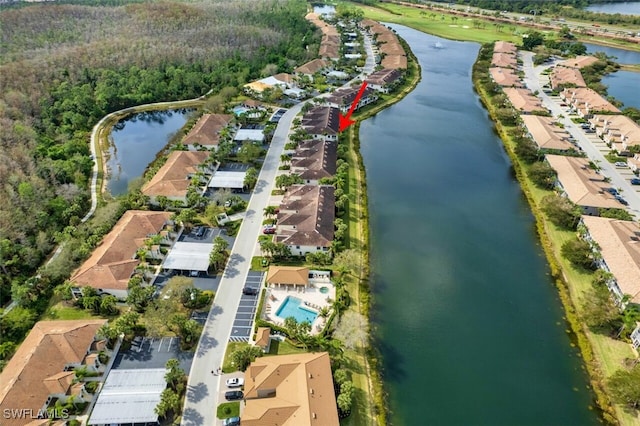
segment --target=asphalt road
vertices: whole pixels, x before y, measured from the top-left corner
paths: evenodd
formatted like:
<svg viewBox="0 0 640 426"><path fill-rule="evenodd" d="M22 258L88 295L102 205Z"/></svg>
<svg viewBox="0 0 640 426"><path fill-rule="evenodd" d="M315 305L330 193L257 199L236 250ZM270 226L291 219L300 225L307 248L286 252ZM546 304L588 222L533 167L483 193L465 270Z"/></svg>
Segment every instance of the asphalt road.
<svg viewBox="0 0 640 426"><path fill-rule="evenodd" d="M538 91L538 96L546 107L551 111L554 117L564 124L565 128L575 139L586 155L601 168L601 174L610 178L611 186L619 190L622 196L629 204L626 208L635 217L640 219L640 196L637 191L638 188L630 184L630 178L634 177L630 170L617 168L604 157L610 149L594 134L587 134L577 125L571 121L566 107L561 107L559 98L553 98L542 91L542 87L548 80L546 76L542 76L541 72L550 66L548 65L533 67L533 52L520 51L523 61L524 81L527 87L533 92ZM619 208L625 208L621 203ZM561 115L565 118L557 118Z"/></svg>
<svg viewBox="0 0 640 426"><path fill-rule="evenodd" d="M216 425L216 408L218 404L218 391L220 384L220 377L211 373L222 365L223 357L242 295L242 289L249 271L258 236L261 232L263 210L268 204L280 161L293 120L300 111L305 103L300 103L287 111L280 120L275 132L258 178L258 182L249 202L245 217L240 228L211 310L206 321L189 375L185 404L181 424L187 426Z"/></svg>

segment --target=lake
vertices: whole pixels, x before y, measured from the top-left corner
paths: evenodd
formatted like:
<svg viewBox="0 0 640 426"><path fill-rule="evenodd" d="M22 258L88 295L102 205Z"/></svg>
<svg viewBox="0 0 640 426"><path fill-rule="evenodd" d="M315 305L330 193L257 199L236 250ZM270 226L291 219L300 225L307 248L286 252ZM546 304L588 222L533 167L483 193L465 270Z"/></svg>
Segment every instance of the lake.
<svg viewBox="0 0 640 426"><path fill-rule="evenodd" d="M370 215L372 286L373 297L372 322L378 347L384 358L384 378L393 425L598 425L598 415L589 409L592 399L580 354L572 347L556 290L550 280L548 266L536 237L534 220L491 122L473 90L470 72L480 45L442 39L394 24L393 28L408 42L422 65L422 82L406 98L361 124L360 135L363 159L366 167ZM431 47L439 41L441 49Z"/></svg>
<svg viewBox="0 0 640 426"><path fill-rule="evenodd" d="M115 196L126 193L129 183L134 179L142 176L148 165L155 159L157 154L165 147L173 135L186 123L190 110L180 109L181 110L156 111L139 113L124 119L114 126L110 135L110 145L107 165L110 175L107 187L110 193Z"/></svg>
<svg viewBox="0 0 640 426"><path fill-rule="evenodd" d="M586 11L587 10L592 12L603 13L630 15L640 15L640 2L622 2L620 3L606 3L592 4L586 7Z"/></svg>

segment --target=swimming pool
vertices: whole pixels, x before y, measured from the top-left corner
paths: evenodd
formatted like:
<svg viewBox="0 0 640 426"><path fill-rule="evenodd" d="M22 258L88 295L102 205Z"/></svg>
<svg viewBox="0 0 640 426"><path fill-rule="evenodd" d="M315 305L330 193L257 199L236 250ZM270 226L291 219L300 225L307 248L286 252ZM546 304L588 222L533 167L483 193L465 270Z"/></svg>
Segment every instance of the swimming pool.
<svg viewBox="0 0 640 426"><path fill-rule="evenodd" d="M289 317L294 317L298 323L306 321L312 324L318 315L315 311L310 310L303 306L301 299L290 296L287 297L279 308L276 314L279 318L285 319Z"/></svg>
<svg viewBox="0 0 640 426"><path fill-rule="evenodd" d="M249 111L249 108L247 108L243 106L237 106L233 108L233 111L236 116L239 116Z"/></svg>

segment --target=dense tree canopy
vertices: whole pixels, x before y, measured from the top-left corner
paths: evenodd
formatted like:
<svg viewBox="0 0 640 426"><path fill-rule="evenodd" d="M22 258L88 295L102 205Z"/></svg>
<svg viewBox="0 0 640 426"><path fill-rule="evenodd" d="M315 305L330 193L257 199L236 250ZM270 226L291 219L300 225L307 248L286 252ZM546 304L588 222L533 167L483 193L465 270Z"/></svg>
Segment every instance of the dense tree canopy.
<svg viewBox="0 0 640 426"><path fill-rule="evenodd" d="M144 2L83 0L60 3L42 3L3 8L0 13L3 40L0 50L0 182L0 287L0 304L7 300L13 282L17 280L16 290L32 274L53 247L55 235L64 233L79 223L89 206L88 184L93 162L89 155L89 131L104 114L123 108L150 102L193 98L223 87L237 87L257 76L266 64L275 64L281 73L316 55L318 44L318 32L304 18L306 3L299 0L281 0L184 2L176 1Z"/></svg>

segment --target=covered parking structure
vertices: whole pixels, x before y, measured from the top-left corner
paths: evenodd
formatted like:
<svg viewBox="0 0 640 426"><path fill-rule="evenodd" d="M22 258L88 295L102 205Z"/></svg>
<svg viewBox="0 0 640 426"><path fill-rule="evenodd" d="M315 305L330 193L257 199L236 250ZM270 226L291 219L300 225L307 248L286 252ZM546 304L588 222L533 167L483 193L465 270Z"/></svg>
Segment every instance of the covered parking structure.
<svg viewBox="0 0 640 426"><path fill-rule="evenodd" d="M210 264L209 257L213 247L213 243L188 242L180 241L175 243L165 260L163 264L163 269L183 272L194 273L206 272Z"/></svg>
<svg viewBox="0 0 640 426"><path fill-rule="evenodd" d="M100 393L90 416L89 425L112 425L117 424L140 425L155 425L159 424L155 409L160 401L162 392L167 386L165 375L167 371L164 367L154 369L112 370L109 374Z"/></svg>
<svg viewBox="0 0 640 426"><path fill-rule="evenodd" d="M246 174L246 171L217 171L212 177L209 182L208 185L209 188L221 188L240 189L244 189L244 182Z"/></svg>

